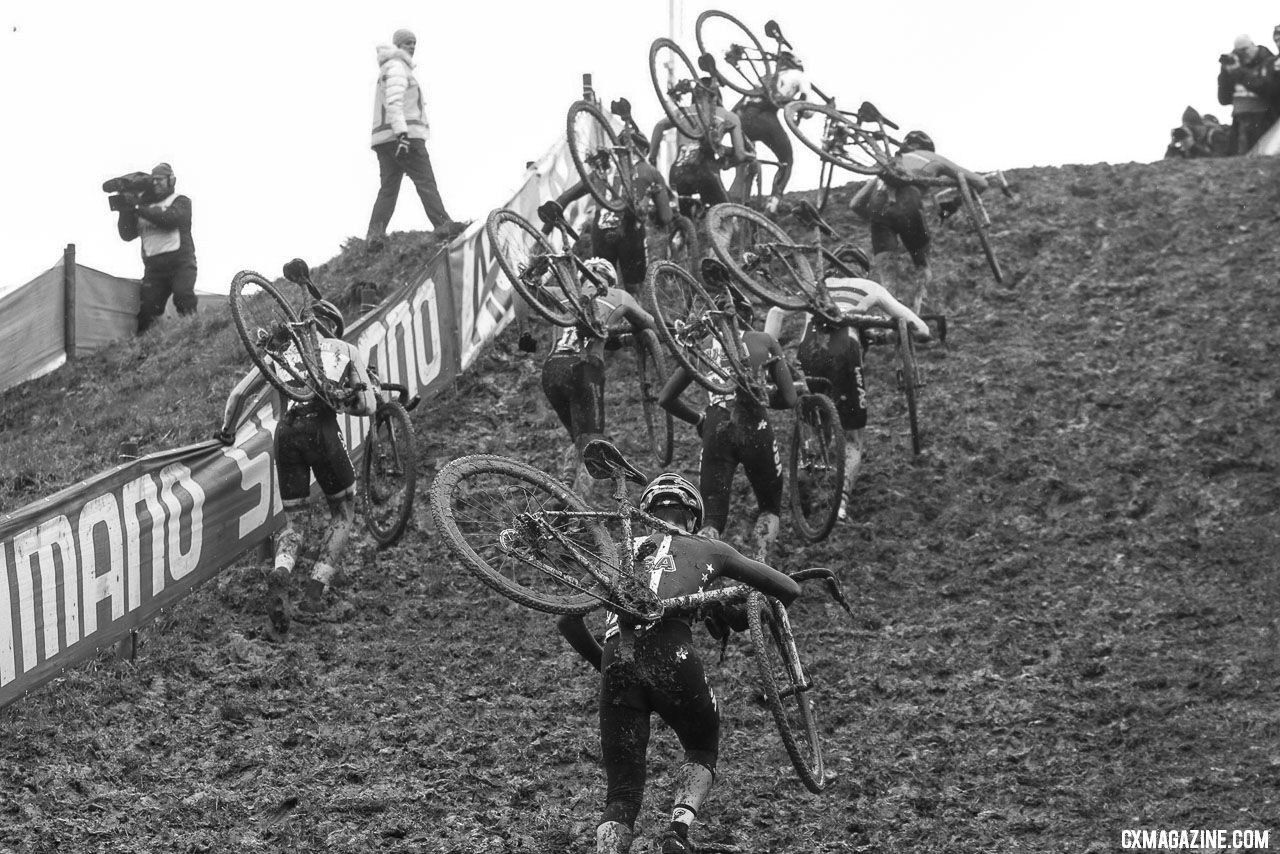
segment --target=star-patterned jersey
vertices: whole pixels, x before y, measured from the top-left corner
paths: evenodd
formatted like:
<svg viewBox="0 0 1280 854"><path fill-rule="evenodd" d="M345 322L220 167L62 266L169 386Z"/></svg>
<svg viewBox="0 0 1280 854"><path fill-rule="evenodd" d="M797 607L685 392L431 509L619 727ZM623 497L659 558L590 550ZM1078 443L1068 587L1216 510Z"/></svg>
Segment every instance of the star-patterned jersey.
<svg viewBox="0 0 1280 854"><path fill-rule="evenodd" d="M637 555L636 569L660 599L667 599L708 590L717 579L727 578L742 582L770 595L786 596L795 583L786 576L761 564L747 561L730 546L720 541L698 536L657 533L649 536L633 538L633 554ZM609 613L606 624L606 639L619 632L616 614ZM690 614L673 614L662 618L689 622ZM646 553L642 560L637 556Z"/></svg>

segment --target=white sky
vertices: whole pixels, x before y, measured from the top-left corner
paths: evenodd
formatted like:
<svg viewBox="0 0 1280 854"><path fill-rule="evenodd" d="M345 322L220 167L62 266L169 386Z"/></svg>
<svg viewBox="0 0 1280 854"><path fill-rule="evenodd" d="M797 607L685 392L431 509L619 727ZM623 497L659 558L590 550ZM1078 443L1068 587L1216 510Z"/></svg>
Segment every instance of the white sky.
<svg viewBox="0 0 1280 854"><path fill-rule="evenodd" d="M668 30L667 0L584 0L338 3L225 0L215 3L4 1L0 6L0 136L6 200L0 207L0 293L56 264L65 243L76 243L79 262L119 275L141 276L138 246L120 242L100 184L107 178L167 161L175 167L179 191L192 198L201 290L226 290L233 273L245 267L275 275L290 256L326 261L348 236L363 236L378 182L375 156L369 148L376 46L404 25L420 37L417 58L433 130L429 149L447 207L456 219L482 218L517 185L525 166L564 133L564 116L588 70L604 102L625 94L646 130L661 114L646 71L648 44ZM1068 4L986 0L916 0L910 3L840 3L833 0L728 0L722 5L762 35L764 20L776 16L816 84L849 106L868 98L904 126L927 129L942 152L975 169L1159 159L1185 105L1230 118L1216 101L1217 58L1241 32L1268 46L1280 7L1256 0L1201 4L1079 0ZM391 230L430 227L406 178ZM818 161L798 144L793 189L814 186ZM685 0L681 43L694 57L693 20L705 6Z"/></svg>

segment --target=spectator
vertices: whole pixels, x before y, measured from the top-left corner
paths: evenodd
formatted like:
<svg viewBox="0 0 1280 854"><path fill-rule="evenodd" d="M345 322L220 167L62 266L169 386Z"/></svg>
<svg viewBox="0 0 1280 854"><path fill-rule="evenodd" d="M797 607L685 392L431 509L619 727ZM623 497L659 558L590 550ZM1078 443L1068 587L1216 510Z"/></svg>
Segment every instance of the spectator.
<svg viewBox="0 0 1280 854"><path fill-rule="evenodd" d="M191 233L192 208L190 198L175 193L176 179L172 167L167 163L160 163L152 169L152 187L149 193L119 211L118 230L121 238L127 242L140 237L144 268L138 317L138 333L145 332L163 312L170 295L179 314L188 316L197 312L197 299L194 290L197 273L196 259Z"/></svg>
<svg viewBox="0 0 1280 854"><path fill-rule="evenodd" d="M373 208L367 234L367 251L376 253L383 247L387 228L395 208L403 176L407 173L414 183L428 218L436 230L446 236L453 236L462 228L447 215L440 196L425 143L429 131L422 92L413 74L416 36L408 29L398 29L393 36L393 45L378 45L377 56L380 70L376 86L372 138L372 147L378 158L381 186Z"/></svg>
<svg viewBox="0 0 1280 854"><path fill-rule="evenodd" d="M1269 49L1255 44L1248 35L1240 35L1235 40L1233 50L1220 57L1221 68L1218 78L1218 99L1220 104L1232 106L1231 154L1245 155L1274 120L1275 115L1263 93L1268 70L1273 70L1274 56Z"/></svg>

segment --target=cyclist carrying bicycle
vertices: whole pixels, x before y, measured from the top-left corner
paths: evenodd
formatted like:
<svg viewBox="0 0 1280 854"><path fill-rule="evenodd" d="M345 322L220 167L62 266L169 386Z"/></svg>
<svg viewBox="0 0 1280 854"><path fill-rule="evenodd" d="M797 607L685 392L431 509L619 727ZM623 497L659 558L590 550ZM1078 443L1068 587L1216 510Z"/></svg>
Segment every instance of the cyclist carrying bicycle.
<svg viewBox="0 0 1280 854"><path fill-rule="evenodd" d="M692 138L677 129L678 149L669 174L669 186L680 198L680 213L691 217L693 210L692 196L697 196L706 208L729 200L721 178L721 169L749 162L754 156L743 135L742 124L738 116L724 108L719 86L712 76L700 78L692 93L692 110L696 115L696 121L708 129L705 138ZM665 133L676 127L669 118L664 118L655 125L649 145L648 163L655 164ZM722 140L728 134L732 151L723 154Z"/></svg>
<svg viewBox="0 0 1280 854"><path fill-rule="evenodd" d="M602 648L579 615L562 617L557 625L572 647L601 673L599 712L602 763L607 781L606 803L596 833L596 854L626 854L630 849L646 783L646 758L652 713L656 712L674 730L684 750L685 761L678 772L671 821L662 837L662 854L681 854L695 850L689 841L689 829L714 782L719 747L719 710L692 639L691 614L666 614L656 623L634 626L610 616ZM721 577L746 584L789 605L799 594L799 585L785 574L742 555L723 542L686 534L657 533L635 540L636 557L642 558L649 586L662 599L703 591ZM665 473L652 480L639 500L638 508L691 533L703 526L704 502L697 489L679 474ZM618 653L625 635L634 654Z"/></svg>
<svg viewBox="0 0 1280 854"><path fill-rule="evenodd" d="M305 590L302 609L315 612L322 608L322 597L336 573L355 517L355 473L338 424L336 411L318 397L306 403L290 403L277 424L274 437L274 459L286 519L284 528L276 534L273 567L268 576L268 615L274 629L281 634L289 629L292 609L288 599L288 581L295 564L301 534L296 524L306 512L312 473L323 492L330 511L330 521ZM342 312L329 300L317 300L310 307L323 334L318 345L325 378L348 390L341 408L349 414L368 418L375 414L377 399L364 362L355 346L341 339L346 327ZM227 445L234 441L234 427L247 396L261 383L261 372L256 367L231 391L217 438Z"/></svg>
<svg viewBox="0 0 1280 854"><path fill-rule="evenodd" d="M744 366L761 378L766 375L773 388L766 394L765 383L760 381L755 389L740 389L730 394L710 394L707 410L699 414L680 398L694 378L687 368L677 368L660 394L659 404L674 416L694 425L702 442L699 485L707 507L706 519L699 534L718 539L727 527L733 478L740 463L743 467L756 497L759 512L753 532L759 555L768 554L779 531L784 482L779 452L767 413L767 408L790 409L797 405L797 396L791 373L777 340L770 334L750 328L755 313L751 302L732 284L730 271L716 259L706 258L700 263L703 280L729 321L730 328L745 353ZM728 359L716 341L712 348L712 357L726 364Z"/></svg>
<svg viewBox="0 0 1280 854"><path fill-rule="evenodd" d="M649 145L640 133L625 128L620 137L635 153L632 185L636 203L619 213L595 204L589 235L592 253L615 264L620 272L623 286L635 290L643 283L646 273L646 248L647 226L653 226L666 231L673 221L671 192L659 170L647 161ZM580 180L558 196L556 202L563 208L588 195L587 185ZM543 226L543 234L550 234L555 224L548 223Z"/></svg>
<svg viewBox="0 0 1280 854"><path fill-rule="evenodd" d="M867 405L861 345L858 332L852 325L842 322L833 323L818 313L807 315L797 351L797 359L805 376L825 379L830 385L830 392L846 436L844 494L841 499L837 517L841 520L847 519L847 505L862 464L865 428L867 423ZM893 297L883 286L868 278L832 278L825 279L825 287L831 304L827 313L842 320L849 316L879 312L907 321L918 340L927 341L932 337L928 326L916 313ZM766 314L765 331L781 341L784 321L795 313L774 307Z"/></svg>
<svg viewBox="0 0 1280 854"><path fill-rule="evenodd" d="M542 388L549 402L572 439L579 456L589 441L605 438L604 384L605 380L604 352L607 340L616 336L654 328L654 318L638 304L633 296L617 287L616 273L611 262L593 256L583 264L606 284L600 285L587 281L582 284L582 295L588 310L594 312L597 327L606 330L606 337L599 337L583 324L565 328L542 367ZM584 467L579 464L573 488L581 494L587 491L590 484Z"/></svg>
<svg viewBox="0 0 1280 854"><path fill-rule="evenodd" d="M792 170L794 154L790 137L778 116L778 111L792 101L807 99L811 90L801 62L790 51L782 50L776 55L776 71L763 79L763 90L759 94L745 96L732 110L740 119L744 135L750 142L763 144L773 155L777 165L765 211L771 215L776 214ZM729 194L734 200L745 204L751 182L760 166L754 163L739 165Z"/></svg>
<svg viewBox="0 0 1280 854"><path fill-rule="evenodd" d="M851 209L870 223L874 270L881 281L894 286L898 284L888 273L893 254L902 246L909 254L917 277L917 286L912 301L912 310L918 314L933 276L929 262L931 238L924 210L924 196L921 187L904 182L904 178L963 177L976 194L987 190L988 182L982 175L971 171L936 153L932 139L924 131L914 130L906 134L893 161L901 176L888 175L865 182L850 202Z"/></svg>

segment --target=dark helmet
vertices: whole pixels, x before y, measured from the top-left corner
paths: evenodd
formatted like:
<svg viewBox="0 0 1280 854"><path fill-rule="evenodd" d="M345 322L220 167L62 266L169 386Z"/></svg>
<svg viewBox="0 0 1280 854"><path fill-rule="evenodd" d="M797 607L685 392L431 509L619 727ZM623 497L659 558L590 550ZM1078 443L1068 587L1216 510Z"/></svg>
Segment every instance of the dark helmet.
<svg viewBox="0 0 1280 854"><path fill-rule="evenodd" d="M708 257L701 261L700 270L703 281L711 292L712 298L722 310L731 310L746 322L750 322L754 317L754 305L735 284L730 270L719 260Z"/></svg>
<svg viewBox="0 0 1280 854"><path fill-rule="evenodd" d="M925 132L918 130L913 130L906 134L902 142L902 147L914 150L921 150L936 151L934 143L930 136Z"/></svg>
<svg viewBox="0 0 1280 854"><path fill-rule="evenodd" d="M648 484L639 501L638 508L645 512L651 512L657 507L668 505L682 506L694 516L693 530L698 530L702 525L705 513L704 503L702 497L696 487L684 477L674 472L667 472L657 476Z"/></svg>
<svg viewBox="0 0 1280 854"><path fill-rule="evenodd" d="M328 326L332 337L342 338L345 331L345 322L342 312L330 301L322 299L314 302L311 307L312 312L317 319Z"/></svg>

